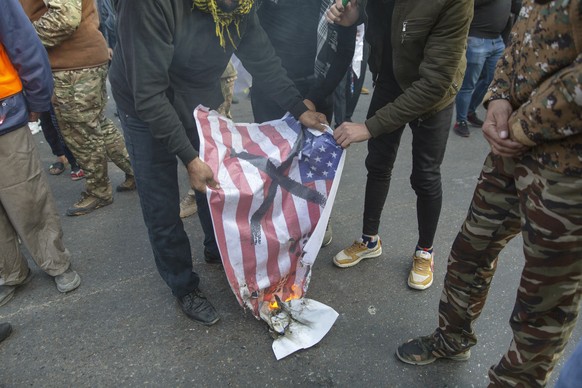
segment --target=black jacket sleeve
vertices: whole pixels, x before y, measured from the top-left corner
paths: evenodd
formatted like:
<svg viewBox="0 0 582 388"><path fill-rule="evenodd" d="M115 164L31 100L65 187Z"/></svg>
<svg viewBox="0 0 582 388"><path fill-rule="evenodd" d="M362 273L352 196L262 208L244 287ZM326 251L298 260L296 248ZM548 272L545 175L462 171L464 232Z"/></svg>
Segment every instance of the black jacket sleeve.
<svg viewBox="0 0 582 388"><path fill-rule="evenodd" d="M173 57L174 49L173 43L175 26L173 14L174 10L168 1L144 1L138 0L130 1L126 0L117 2L118 20L123 20L118 26L118 45L124 58L126 75L133 97L136 113L140 119L148 124L154 138L162 142L169 152L175 153L185 165L197 157L198 153L192 145L177 112L168 98L166 92L170 85L169 71Z"/></svg>
<svg viewBox="0 0 582 388"><path fill-rule="evenodd" d="M329 28L337 31L337 50L331 54L330 66L324 78L317 78L305 97L310 100L317 106L328 96L332 94L334 90L346 73L352 60L354 54L357 26L343 27L330 24Z"/></svg>
<svg viewBox="0 0 582 388"><path fill-rule="evenodd" d="M237 49L236 54L244 66L254 78L260 79L263 84L270 86L268 92L270 96L281 108L290 112L295 118L299 118L304 112L308 110L303 102L303 98L292 82L287 76L285 71L281 64L281 60L277 57L268 37L260 24L254 9L249 17L248 24L240 43Z"/></svg>

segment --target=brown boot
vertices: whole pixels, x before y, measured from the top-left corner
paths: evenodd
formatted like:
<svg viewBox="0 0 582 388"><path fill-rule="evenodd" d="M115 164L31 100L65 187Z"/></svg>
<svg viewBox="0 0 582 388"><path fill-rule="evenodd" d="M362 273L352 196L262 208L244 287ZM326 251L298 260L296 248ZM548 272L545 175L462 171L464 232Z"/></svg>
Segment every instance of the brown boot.
<svg viewBox="0 0 582 388"><path fill-rule="evenodd" d="M197 212L197 205L196 201L195 196L188 194L181 200L180 205L180 217L183 218L189 217Z"/></svg>
<svg viewBox="0 0 582 388"><path fill-rule="evenodd" d="M99 208L109 205L113 202L113 199L111 198L107 200L101 199L91 195L85 192L81 192L81 199L66 211L66 216L75 216L84 215L89 213Z"/></svg>
<svg viewBox="0 0 582 388"><path fill-rule="evenodd" d="M135 177L131 175L126 175L126 180L122 183L116 187L116 191L119 192L133 191L137 188L136 187Z"/></svg>

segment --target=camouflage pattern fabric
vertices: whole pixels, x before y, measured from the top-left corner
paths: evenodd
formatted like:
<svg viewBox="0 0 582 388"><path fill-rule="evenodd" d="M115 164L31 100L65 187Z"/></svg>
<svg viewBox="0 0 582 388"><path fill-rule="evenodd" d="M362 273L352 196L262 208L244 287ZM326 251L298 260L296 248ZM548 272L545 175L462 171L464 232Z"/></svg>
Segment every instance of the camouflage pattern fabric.
<svg viewBox="0 0 582 388"><path fill-rule="evenodd" d="M79 26L82 20L82 0L43 0L46 6L50 11L43 14L40 19L35 20L33 24L41 41L45 47L54 47L69 39Z"/></svg>
<svg viewBox="0 0 582 388"><path fill-rule="evenodd" d="M559 358L575 325L582 291L582 180L546 169L532 157L517 159L499 157L490 154L486 160L466 219L452 247L439 308L439 327L435 334L444 342L446 351L454 354L466 350L478 342L472 326L482 311L496 267L499 253L511 239L521 231L523 236L525 262L510 323L513 333L511 345L499 363L489 370L491 386L511 386L536 387L545 385L556 362Z"/></svg>
<svg viewBox="0 0 582 388"><path fill-rule="evenodd" d="M107 100L106 82L107 72L107 65L79 70L71 70L54 72L55 88L54 106L63 138L84 171L86 176L86 191L91 195L108 201L112 195L112 187L108 176L107 155L121 169L128 175L134 175L122 135L110 119L106 119L104 110Z"/></svg>
<svg viewBox="0 0 582 388"><path fill-rule="evenodd" d="M523 4L518 20L512 31L511 43L498 63L494 78L485 99L508 99L514 110L509 121L510 130L512 139L531 147L529 154L548 168L572 176L582 177L582 75L582 4L581 0L541 1L526 0Z"/></svg>
<svg viewBox="0 0 582 388"><path fill-rule="evenodd" d="M230 108L231 108L234 91L234 85L237 78L237 72L233 65L230 60L228 64L220 79L221 89L224 99L224 101L217 110L220 114L232 119Z"/></svg>

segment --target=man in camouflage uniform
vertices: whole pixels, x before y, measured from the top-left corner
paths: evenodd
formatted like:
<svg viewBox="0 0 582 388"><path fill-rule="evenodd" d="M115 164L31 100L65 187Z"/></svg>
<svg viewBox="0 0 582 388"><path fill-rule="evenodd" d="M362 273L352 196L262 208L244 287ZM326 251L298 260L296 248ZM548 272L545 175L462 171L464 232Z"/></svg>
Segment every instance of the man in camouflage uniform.
<svg viewBox="0 0 582 388"><path fill-rule="evenodd" d="M55 83L54 105L63 138L85 172L86 176L86 192L83 192L80 200L66 211L69 216L83 215L113 202L111 185L108 175L107 156L126 174L126 180L117 187L117 191L126 191L135 190L135 181L123 137L110 119L105 116L105 108L107 101L106 81L109 57L106 42L98 29L99 20L94 0L19 0L31 20L49 55Z"/></svg>
<svg viewBox="0 0 582 388"><path fill-rule="evenodd" d="M486 160L466 219L452 247L439 310L439 326L433 334L411 340L399 347L396 353L399 359L407 363L421 365L430 363L439 358L466 360L477 341L473 326L484 305L500 251L520 230L523 237L525 262L510 323L514 339L502 359L488 371L492 386L544 387L576 324L582 287L582 53L582 0L566 0L558 2L543 0L525 2L513 31L512 42L498 63L494 79L485 98L488 111L483 130L492 150Z"/></svg>

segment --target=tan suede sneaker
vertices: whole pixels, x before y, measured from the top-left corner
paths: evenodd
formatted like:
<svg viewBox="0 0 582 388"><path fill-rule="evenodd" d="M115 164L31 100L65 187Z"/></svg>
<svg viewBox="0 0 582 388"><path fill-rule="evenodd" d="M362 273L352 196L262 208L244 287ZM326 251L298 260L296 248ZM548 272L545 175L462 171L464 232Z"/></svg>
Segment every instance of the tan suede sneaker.
<svg viewBox="0 0 582 388"><path fill-rule="evenodd" d="M99 208L109 205L113 203L113 199L111 198L107 200L101 199L91 195L85 192L81 192L81 199L66 211L66 216L78 216L87 214Z"/></svg>

